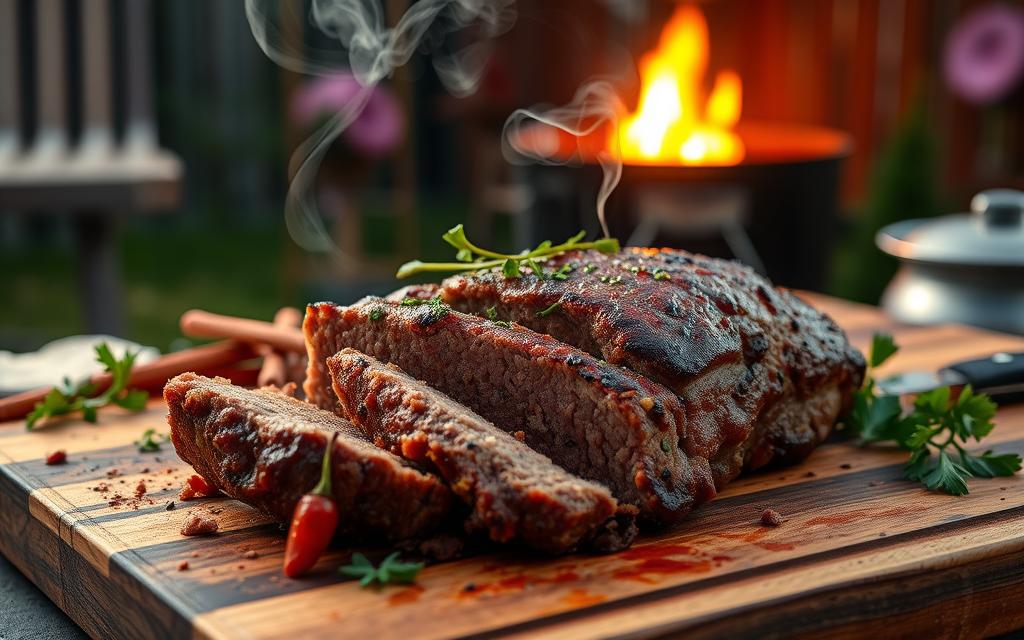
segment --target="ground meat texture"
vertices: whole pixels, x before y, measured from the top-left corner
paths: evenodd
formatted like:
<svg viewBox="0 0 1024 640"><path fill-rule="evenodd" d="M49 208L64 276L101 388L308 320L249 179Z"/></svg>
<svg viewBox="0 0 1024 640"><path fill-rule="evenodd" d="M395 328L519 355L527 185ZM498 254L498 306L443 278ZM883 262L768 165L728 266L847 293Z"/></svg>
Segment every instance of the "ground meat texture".
<svg viewBox="0 0 1024 640"><path fill-rule="evenodd" d="M521 541L534 548L553 553L566 553L595 540L606 540L609 533L618 537L621 546L628 546L636 530L631 520L636 510L632 506L621 508L605 486L578 478L451 398L404 373L392 363L388 365L352 349L345 349L327 361L343 412L380 446L415 462L430 465L473 510L466 529L486 531L494 542Z"/></svg>
<svg viewBox="0 0 1024 640"><path fill-rule="evenodd" d="M763 526L768 526L775 527L781 525L783 522L783 516L773 509L764 509L760 517L760 521Z"/></svg>
<svg viewBox="0 0 1024 640"><path fill-rule="evenodd" d="M838 416L844 413L864 376L864 359L832 320L741 264L670 249L629 248L610 256L595 251L569 252L544 263L545 269L556 270L567 264L574 267L564 281L525 273L518 278L505 278L499 270L450 277L436 293L453 308L483 316L492 307L498 319L517 322L580 348L597 357L628 368L668 387L684 399L691 454L710 460L719 487L746 468L758 468L772 461L790 462L802 459L829 434ZM557 303L557 311L541 316L539 312Z"/></svg>
<svg viewBox="0 0 1024 640"><path fill-rule="evenodd" d="M209 516L198 512L192 511L186 518L182 526L180 533L184 536L195 536L210 535L216 533L219 529L219 525L216 520Z"/></svg>
<svg viewBox="0 0 1024 640"><path fill-rule="evenodd" d="M708 460L689 454L685 413L676 396L665 388L629 371L604 363L576 348L520 326L506 327L434 304L407 306L377 298L368 298L348 308L322 302L309 306L304 324L310 363L305 386L307 399L324 408L344 413L332 388L326 359L348 346L387 362L392 362L509 432L524 431L526 443L570 472L608 487L619 501L637 506L647 518L664 523L676 522L698 504L712 497L715 491Z"/></svg>
<svg viewBox="0 0 1024 640"><path fill-rule="evenodd" d="M358 429L340 417L275 391L243 389L222 378L211 379L189 373L172 378L164 388L172 441L179 456L194 467L197 472L224 493L267 512L279 521L288 521L300 497L312 489L319 480L324 449L333 431L339 433L332 451L332 491L340 514L339 533L353 537L395 540L422 537L436 529L448 513L453 500L450 492L436 476L423 472L398 457L374 446Z"/></svg>

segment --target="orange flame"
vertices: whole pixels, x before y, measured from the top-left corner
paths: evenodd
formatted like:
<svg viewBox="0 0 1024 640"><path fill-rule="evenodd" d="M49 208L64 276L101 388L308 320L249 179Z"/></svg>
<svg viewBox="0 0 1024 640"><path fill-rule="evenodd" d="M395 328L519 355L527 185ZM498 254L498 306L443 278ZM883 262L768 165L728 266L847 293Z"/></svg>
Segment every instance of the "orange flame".
<svg viewBox="0 0 1024 640"><path fill-rule="evenodd" d="M623 118L607 143L612 151L619 143L623 162L642 164L729 165L740 163L745 153L743 142L732 130L740 118L742 98L742 83L735 71L725 70L718 73L712 91L703 104L701 87L708 61L708 30L704 16L696 7L685 5L679 7L664 28L657 48L644 56L640 63L641 89L637 110Z"/></svg>

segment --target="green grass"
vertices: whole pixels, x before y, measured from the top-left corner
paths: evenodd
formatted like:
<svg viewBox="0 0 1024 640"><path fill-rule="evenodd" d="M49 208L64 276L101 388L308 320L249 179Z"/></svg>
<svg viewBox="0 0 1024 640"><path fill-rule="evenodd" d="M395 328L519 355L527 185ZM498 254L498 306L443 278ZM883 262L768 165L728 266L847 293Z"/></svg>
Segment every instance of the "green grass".
<svg viewBox="0 0 1024 640"><path fill-rule="evenodd" d="M194 307L214 312L269 320L281 305L301 306L324 291L319 283L310 283L311 274L303 273L290 285L285 278L286 251L291 242L282 222L255 226L220 220L221 216L209 215L201 225L187 225L174 216L133 222L121 230L120 256L126 333L125 337L166 351L183 345L177 321L183 312ZM0 349L30 350L59 337L86 332L77 281L75 255L69 250L42 245L0 252L0 328ZM440 239L448 228L466 220L466 208L457 202L421 202L417 219L417 255L396 257L396 265L403 259L448 260L455 252ZM394 253L394 218L387 213L386 203L367 203L364 210L363 243L370 255L385 256ZM511 234L508 220L500 216L495 227L495 248L507 250ZM394 281L394 289L409 282ZM391 288L391 281L375 284ZM359 290L359 283L348 283Z"/></svg>
<svg viewBox="0 0 1024 640"><path fill-rule="evenodd" d="M216 312L270 319L276 309L287 303L296 304L285 295L280 277L284 243L283 233L279 228L243 229L224 224L207 225L200 229L186 230L163 224L144 223L124 229L119 244L127 338L167 350L180 335L176 325L182 312L194 306ZM0 255L0 270L8 275L0 280L0 334L4 343L0 347L31 348L58 337L87 331L82 317L74 256L69 251L43 247L33 247Z"/></svg>

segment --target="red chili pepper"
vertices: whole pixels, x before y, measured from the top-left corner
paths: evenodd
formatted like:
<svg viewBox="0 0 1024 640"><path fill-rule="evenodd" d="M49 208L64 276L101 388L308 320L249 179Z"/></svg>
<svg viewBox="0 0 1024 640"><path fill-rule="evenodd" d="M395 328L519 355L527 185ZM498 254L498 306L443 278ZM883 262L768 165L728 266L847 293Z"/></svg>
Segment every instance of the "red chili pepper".
<svg viewBox="0 0 1024 640"><path fill-rule="evenodd" d="M330 456L337 433L328 441L323 458L320 482L311 492L304 495L296 505L291 522L285 551L284 572L287 577L296 577L310 570L325 550L333 537L338 521L338 512L331 489L331 477Z"/></svg>
<svg viewBox="0 0 1024 640"><path fill-rule="evenodd" d="M53 452L48 454L45 459L45 465L52 465L63 464L66 460L66 452L63 450L57 450Z"/></svg>
<svg viewBox="0 0 1024 640"><path fill-rule="evenodd" d="M210 497L217 494L218 490L208 482L201 476L192 474L185 482L179 493L179 499L184 500L190 500L203 497Z"/></svg>

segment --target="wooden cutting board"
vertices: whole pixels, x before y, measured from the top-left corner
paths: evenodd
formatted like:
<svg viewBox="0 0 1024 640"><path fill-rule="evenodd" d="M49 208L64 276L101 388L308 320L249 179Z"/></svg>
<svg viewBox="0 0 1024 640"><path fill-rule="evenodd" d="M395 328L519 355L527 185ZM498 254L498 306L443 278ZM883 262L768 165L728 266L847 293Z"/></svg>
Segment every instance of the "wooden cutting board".
<svg viewBox="0 0 1024 640"><path fill-rule="evenodd" d="M177 459L169 445L159 453L140 454L132 443L147 428L165 429L165 407L156 400L144 414L103 411L98 426L71 420L28 434L20 422L0 424L0 550L91 635L97 638L155 636L186 638L523 636L560 637L689 635L694 637L793 636L827 633L832 637L868 635L987 636L1024 626L1024 477L971 481L967 498L931 493L900 478L903 453L835 440L823 446L801 465L742 477L675 529L644 534L631 549L615 555L541 558L513 550L427 567L415 585L364 590L334 573L352 550L335 549L306 580L287 580L280 573L284 537L280 527L249 507L228 499L192 501L167 508L190 469ZM830 313L862 348L878 328L893 331L903 349L884 373L928 367L1003 350L1024 350L1024 339L955 326L897 328L872 308L816 297L813 301ZM1005 451L1024 451L1024 405L1003 407L986 445ZM183 519L194 509L215 514L222 532L210 538L184 538L178 533ZM759 525L759 514L767 506L781 512L786 522L773 529ZM69 453L66 465L45 466L44 453L61 447ZM141 480L147 492L134 495Z"/></svg>

